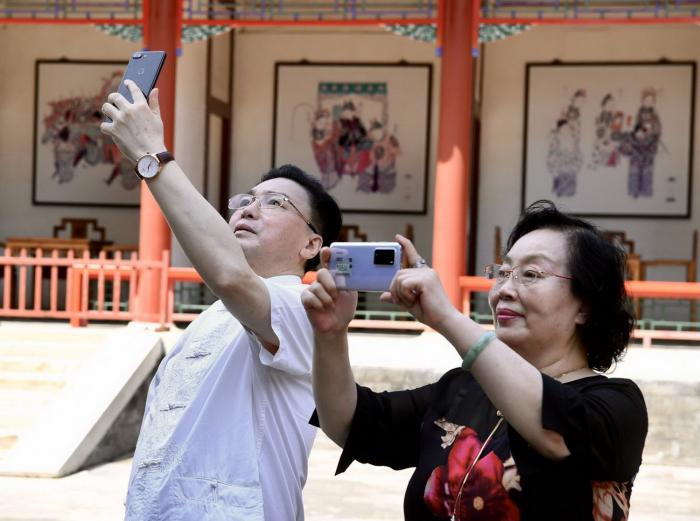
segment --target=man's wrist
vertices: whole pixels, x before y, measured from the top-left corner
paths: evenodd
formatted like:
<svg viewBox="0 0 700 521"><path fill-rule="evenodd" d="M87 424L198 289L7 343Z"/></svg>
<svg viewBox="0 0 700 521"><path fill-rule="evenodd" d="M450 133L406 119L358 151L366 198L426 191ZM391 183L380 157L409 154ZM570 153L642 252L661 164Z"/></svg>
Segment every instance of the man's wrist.
<svg viewBox="0 0 700 521"><path fill-rule="evenodd" d="M130 156L131 161L135 164L137 163L139 159L145 155L151 154L154 155L161 152L168 151L168 149L164 143L154 143L140 146L138 151L134 157Z"/></svg>

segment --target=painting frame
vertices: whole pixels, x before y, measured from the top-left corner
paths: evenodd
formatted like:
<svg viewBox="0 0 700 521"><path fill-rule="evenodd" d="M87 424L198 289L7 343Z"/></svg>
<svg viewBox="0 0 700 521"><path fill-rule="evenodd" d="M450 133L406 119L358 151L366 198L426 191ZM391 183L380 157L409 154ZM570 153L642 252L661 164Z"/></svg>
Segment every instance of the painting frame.
<svg viewBox="0 0 700 521"><path fill-rule="evenodd" d="M425 215L427 211L431 126L433 67L431 63L405 62L335 62L281 61L275 63L273 105L272 167L289 162L296 165L320 179L345 213L410 214ZM390 112L393 107L401 107L401 111ZM309 127L302 127L305 120Z"/></svg>
<svg viewBox="0 0 700 521"><path fill-rule="evenodd" d="M36 206L55 206L137 208L140 203L140 181L133 172L133 165L124 157L110 138L100 132L99 127L102 120L101 107L108 93L116 90L127 64L125 60L97 60L39 59L35 62L35 80L33 126L32 204Z"/></svg>
<svg viewBox="0 0 700 521"><path fill-rule="evenodd" d="M526 64L525 83L521 200L522 209L536 200L549 199L568 212L584 217L689 219L691 215L696 74L696 61L656 61L582 62L531 62Z"/></svg>

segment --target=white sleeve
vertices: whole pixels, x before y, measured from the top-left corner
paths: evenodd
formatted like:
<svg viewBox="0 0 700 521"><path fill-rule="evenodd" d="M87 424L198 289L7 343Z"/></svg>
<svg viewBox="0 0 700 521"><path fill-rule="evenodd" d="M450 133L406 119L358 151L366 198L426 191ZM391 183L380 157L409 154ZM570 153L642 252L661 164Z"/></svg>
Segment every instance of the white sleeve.
<svg viewBox="0 0 700 521"><path fill-rule="evenodd" d="M301 301L301 293L305 286L300 285L280 285L272 281L263 279L269 291L271 308L271 326L277 337L280 344L276 354L272 354L260 344L259 359L262 364L288 373L297 376L310 375L313 344L313 332L305 310Z"/></svg>

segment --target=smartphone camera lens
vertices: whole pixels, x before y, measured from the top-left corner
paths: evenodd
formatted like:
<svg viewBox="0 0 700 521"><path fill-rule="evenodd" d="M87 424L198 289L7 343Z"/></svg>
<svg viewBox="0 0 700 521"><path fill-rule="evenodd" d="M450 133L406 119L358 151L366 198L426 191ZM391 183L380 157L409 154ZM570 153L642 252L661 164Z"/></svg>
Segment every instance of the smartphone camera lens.
<svg viewBox="0 0 700 521"><path fill-rule="evenodd" d="M132 58L134 59L138 59L142 57L143 56L142 53L138 52L134 53L133 52Z"/></svg>
<svg viewBox="0 0 700 521"><path fill-rule="evenodd" d="M391 249L375 249L374 252L374 265L386 265L390 266L395 264L395 250Z"/></svg>

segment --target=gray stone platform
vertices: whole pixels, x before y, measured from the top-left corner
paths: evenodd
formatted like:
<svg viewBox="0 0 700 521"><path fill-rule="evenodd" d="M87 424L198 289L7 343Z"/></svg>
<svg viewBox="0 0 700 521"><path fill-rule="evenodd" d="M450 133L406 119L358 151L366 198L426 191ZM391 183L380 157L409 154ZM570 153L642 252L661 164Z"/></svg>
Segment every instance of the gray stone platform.
<svg viewBox="0 0 700 521"><path fill-rule="evenodd" d="M140 426L145 394L144 380L149 379L162 356L163 343L159 335L136 325L79 329L63 324L4 322L0 328L0 394L4 399L0 405L0 423L3 427L4 450L0 451L0 475L61 477L94 463L108 461L133 449ZM126 405L133 402L132 415Z"/></svg>
<svg viewBox="0 0 700 521"><path fill-rule="evenodd" d="M700 519L700 460L696 458L700 416L699 389L700 348L663 347L649 349L631 348L625 360L618 365L613 374L633 378L645 392L652 423L644 462L633 491L630 520L635 521L696 521ZM121 519L131 460L126 459L95 467L60 479L0 477L0 521L82 521ZM308 481L304 492L307 521L373 521L402 519L403 492L411 470L397 472L387 469L355 464L343 476L333 476L340 451L321 433L317 438L310 460ZM408 388L431 381L460 362L452 347L434 333L415 335L355 334L351 335L351 359L358 380L377 389Z"/></svg>

